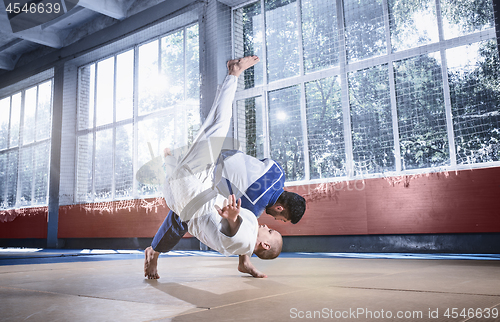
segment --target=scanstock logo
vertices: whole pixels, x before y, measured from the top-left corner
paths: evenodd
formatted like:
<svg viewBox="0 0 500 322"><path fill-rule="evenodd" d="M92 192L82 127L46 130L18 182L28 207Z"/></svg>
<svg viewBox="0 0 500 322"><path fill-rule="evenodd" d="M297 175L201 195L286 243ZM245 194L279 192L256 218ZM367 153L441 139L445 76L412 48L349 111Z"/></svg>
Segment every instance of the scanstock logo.
<svg viewBox="0 0 500 322"><path fill-rule="evenodd" d="M8 17L12 30L14 33L42 25L61 16L73 8L78 4L79 0L3 0L5 5L5 11Z"/></svg>

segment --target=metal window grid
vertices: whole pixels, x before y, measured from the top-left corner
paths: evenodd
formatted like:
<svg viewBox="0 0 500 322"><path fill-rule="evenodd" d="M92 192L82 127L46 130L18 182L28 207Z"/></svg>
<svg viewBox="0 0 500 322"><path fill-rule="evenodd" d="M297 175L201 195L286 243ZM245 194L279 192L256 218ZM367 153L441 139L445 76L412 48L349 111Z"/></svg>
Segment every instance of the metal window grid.
<svg viewBox="0 0 500 322"><path fill-rule="evenodd" d="M304 72L304 65L302 39L302 32L299 32L298 44L300 49L300 75L268 82L266 68L264 67L263 77L264 81L262 85L240 90L236 94L236 101L259 96L264 97L265 137L265 155L269 158L269 128L268 93L275 90L292 86L300 85L301 91L301 109L303 117L303 122L306 122L305 108L304 83L332 76L340 76L342 89L342 103L344 115L344 129L347 166L347 178L354 177L349 98L348 97L347 75L350 72L384 64L388 65L390 88L390 97L392 114L394 147L394 154L396 169L394 175L432 172L432 171L475 168L496 165L500 165L500 162L481 164L457 165L451 107L446 54L447 49L463 46L473 42L496 38L495 28L487 28L450 39L445 39L441 14L441 0L435 0L436 11L438 22L439 42L427 44L404 50L393 52L391 48L391 38L389 22L389 6L387 0L382 0L383 14L387 51L385 55L378 56L347 63L347 52L345 39L343 0L331 0L336 2L338 29L340 46L339 55L340 59L339 65L308 73ZM433 52L441 53L442 61L441 71L443 79L444 104L446 119L446 128L448 140L450 160L450 166L442 168L425 168L409 170L402 170L399 137L398 117L393 62ZM234 20L237 16L234 12L257 2L261 3L261 11L263 46L266 47L266 27L265 0L249 1L232 8L232 25L234 31L235 25ZM306 172L305 180L293 184L321 181L325 180L311 180L309 176L309 160L307 138L307 127L303 126L304 151ZM297 25L301 26L301 0L297 0ZM266 66L268 53L264 47L260 62ZM382 173L377 173L366 177L377 177L387 175ZM235 47L233 43L233 57L235 56ZM236 40L233 32L233 42Z"/></svg>

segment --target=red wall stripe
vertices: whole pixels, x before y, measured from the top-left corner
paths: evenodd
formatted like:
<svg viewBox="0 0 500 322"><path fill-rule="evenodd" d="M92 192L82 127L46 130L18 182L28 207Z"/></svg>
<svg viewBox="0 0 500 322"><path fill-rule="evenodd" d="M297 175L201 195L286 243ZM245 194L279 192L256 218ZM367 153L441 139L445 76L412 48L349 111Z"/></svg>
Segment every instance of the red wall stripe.
<svg viewBox="0 0 500 322"><path fill-rule="evenodd" d="M278 230L284 235L336 235L470 233L500 232L500 167L385 178L377 178L344 182L287 187L287 190L296 192L306 197L308 203L306 212L302 220L296 226L276 221L270 216L262 215L258 221ZM152 237L163 221L168 209L162 198L80 205L61 206L59 210L59 238L103 238ZM46 238L47 222L47 210L44 208L6 222L0 218L0 230L1 238ZM2 211L0 217L7 212Z"/></svg>
<svg viewBox="0 0 500 322"><path fill-rule="evenodd" d="M36 208L27 208L11 210L6 210L0 211L0 238L18 239L27 238L38 238L47 239L47 221L48 207L38 207Z"/></svg>

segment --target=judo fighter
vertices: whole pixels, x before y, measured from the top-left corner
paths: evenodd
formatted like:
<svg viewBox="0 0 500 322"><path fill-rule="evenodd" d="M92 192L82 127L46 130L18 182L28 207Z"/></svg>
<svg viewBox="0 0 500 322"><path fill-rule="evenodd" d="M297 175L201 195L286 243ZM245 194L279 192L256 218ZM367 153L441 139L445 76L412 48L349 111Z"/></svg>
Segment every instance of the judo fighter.
<svg viewBox="0 0 500 322"><path fill-rule="evenodd" d="M231 123L232 105L237 85L238 76L245 70L256 64L260 60L255 55L227 62L228 74L219 90L211 110L192 145L187 151L165 149L164 168L167 174L164 186L164 196L170 211L153 239L152 245L145 250L145 276L151 279L158 279L157 260L160 253L170 251L187 231L209 247L225 255L235 254L240 255L238 270L256 277L267 277L251 264L250 257L253 253L262 259L276 258L281 250L282 240L280 234L264 225L258 225L257 218L264 212L279 220L297 223L301 218L305 210L305 199L297 194L284 191L285 175L280 165L271 159L258 160L237 150L223 150L223 145Z"/></svg>

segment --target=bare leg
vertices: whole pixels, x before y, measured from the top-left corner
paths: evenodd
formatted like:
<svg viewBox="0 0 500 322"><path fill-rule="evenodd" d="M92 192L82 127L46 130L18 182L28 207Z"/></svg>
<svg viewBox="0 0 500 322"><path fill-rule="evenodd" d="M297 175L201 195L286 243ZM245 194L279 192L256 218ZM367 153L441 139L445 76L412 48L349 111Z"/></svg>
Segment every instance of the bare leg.
<svg viewBox="0 0 500 322"><path fill-rule="evenodd" d="M160 253L155 251L150 245L149 247L145 249L145 253L144 272L144 276L148 278L149 279L158 279L161 277L158 275L157 268L157 261Z"/></svg>
<svg viewBox="0 0 500 322"><path fill-rule="evenodd" d="M249 56L242 58L228 61L227 63L228 73L229 75L233 75L237 77L245 70L253 66L259 62L259 58L256 56Z"/></svg>
<svg viewBox="0 0 500 322"><path fill-rule="evenodd" d="M257 270L250 261L250 257L246 255L240 255L239 257L239 261L238 270L243 273L247 273L251 275L256 278L265 278L268 276L263 273Z"/></svg>

